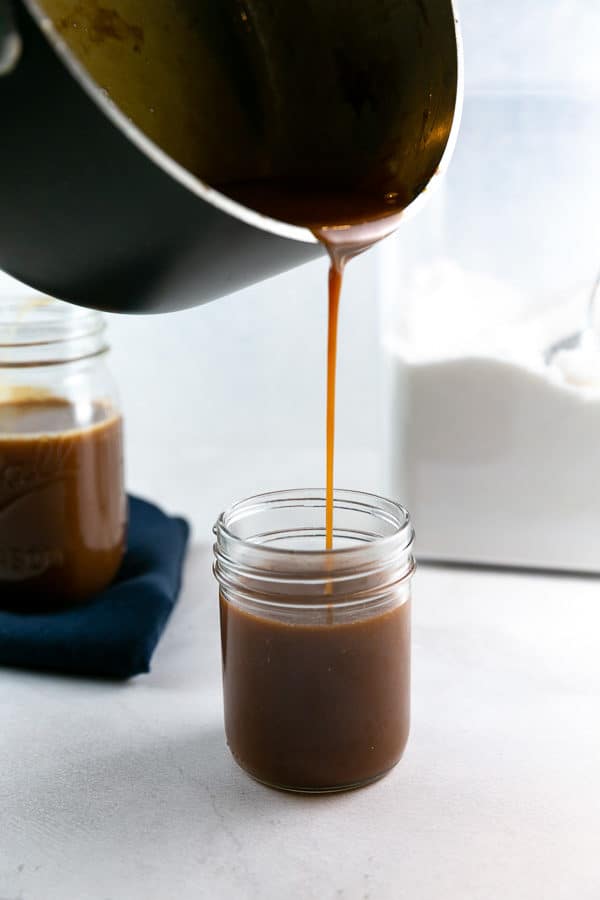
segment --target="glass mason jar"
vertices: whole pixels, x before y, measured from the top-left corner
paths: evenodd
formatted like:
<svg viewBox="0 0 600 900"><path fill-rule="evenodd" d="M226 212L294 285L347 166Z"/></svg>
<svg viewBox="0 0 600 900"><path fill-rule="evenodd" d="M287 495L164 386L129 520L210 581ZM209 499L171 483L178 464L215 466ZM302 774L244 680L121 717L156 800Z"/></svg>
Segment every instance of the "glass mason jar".
<svg viewBox="0 0 600 900"><path fill-rule="evenodd" d="M123 471L122 424L115 386L106 364L105 324L102 315L41 297L30 300L0 302L0 604L18 609L49 608L81 602L105 588L117 573L125 548L126 506Z"/></svg>
<svg viewBox="0 0 600 900"><path fill-rule="evenodd" d="M222 514L215 526L215 574L219 584L226 739L235 760L254 778L272 787L303 792L325 792L355 788L375 780L393 768L401 757L408 737L410 706L410 607L413 531L408 514L398 503L354 491L336 491L334 505L334 550L325 551L325 495L319 491L293 490L268 494L241 501Z"/></svg>

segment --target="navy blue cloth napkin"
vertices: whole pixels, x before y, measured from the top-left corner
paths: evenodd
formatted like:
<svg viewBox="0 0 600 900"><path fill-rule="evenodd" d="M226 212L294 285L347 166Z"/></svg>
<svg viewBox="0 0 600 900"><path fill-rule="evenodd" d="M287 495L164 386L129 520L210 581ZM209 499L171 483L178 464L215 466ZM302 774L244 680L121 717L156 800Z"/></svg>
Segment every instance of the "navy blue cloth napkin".
<svg viewBox="0 0 600 900"><path fill-rule="evenodd" d="M189 525L182 519L169 517L154 505L130 496L127 550L122 566L113 584L86 605L50 614L21 614L0 610L0 665L40 669L77 675L108 677L122 679L149 671L151 658L177 600L181 585L183 563L189 535Z"/></svg>

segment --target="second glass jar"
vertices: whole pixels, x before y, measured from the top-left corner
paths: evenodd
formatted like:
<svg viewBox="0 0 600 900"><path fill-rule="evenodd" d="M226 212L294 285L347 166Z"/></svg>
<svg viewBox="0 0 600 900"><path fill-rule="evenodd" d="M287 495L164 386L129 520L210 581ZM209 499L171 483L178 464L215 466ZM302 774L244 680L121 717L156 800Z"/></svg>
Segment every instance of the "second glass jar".
<svg viewBox="0 0 600 900"><path fill-rule="evenodd" d="M2 605L20 610L59 607L84 601L110 584L119 569L125 547L126 505L123 472L122 423L115 386L106 364L105 324L102 315L43 298L0 303L0 588Z"/></svg>

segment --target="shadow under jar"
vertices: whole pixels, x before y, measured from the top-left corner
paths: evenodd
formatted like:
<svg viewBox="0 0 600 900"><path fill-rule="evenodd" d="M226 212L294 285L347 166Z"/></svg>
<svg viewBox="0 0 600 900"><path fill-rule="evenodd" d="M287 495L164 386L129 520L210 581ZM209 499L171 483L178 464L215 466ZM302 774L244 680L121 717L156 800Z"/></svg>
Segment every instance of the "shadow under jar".
<svg viewBox="0 0 600 900"><path fill-rule="evenodd" d="M83 602L106 587L116 575L124 553L126 525L126 502L123 473L122 425L115 387L106 364L105 326L101 315L42 298L0 303L0 606L21 611L49 610Z"/></svg>
<svg viewBox="0 0 600 900"><path fill-rule="evenodd" d="M221 515L216 525L215 574L219 583L225 719L227 742L237 763L256 779L272 787L303 792L331 792L359 787L384 775L400 760L408 738L410 711L410 582L414 570L412 526L407 511L392 501L359 492L336 491L334 501L334 550L325 551L325 492L294 490L258 496L238 503Z"/></svg>

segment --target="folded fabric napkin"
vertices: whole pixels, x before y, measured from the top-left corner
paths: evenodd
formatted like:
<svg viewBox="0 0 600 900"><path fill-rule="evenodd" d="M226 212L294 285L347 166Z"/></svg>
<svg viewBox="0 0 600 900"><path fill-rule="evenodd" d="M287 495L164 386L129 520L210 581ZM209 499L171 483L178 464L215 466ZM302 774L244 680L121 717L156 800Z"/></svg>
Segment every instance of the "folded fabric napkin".
<svg viewBox="0 0 600 900"><path fill-rule="evenodd" d="M152 656L179 595L183 563L189 535L189 526L183 519L170 517L148 502L130 496L127 551L118 575L112 585L85 605L54 613L42 614L22 614L0 610L0 665L41 669L79 675L124 678L149 671Z"/></svg>

